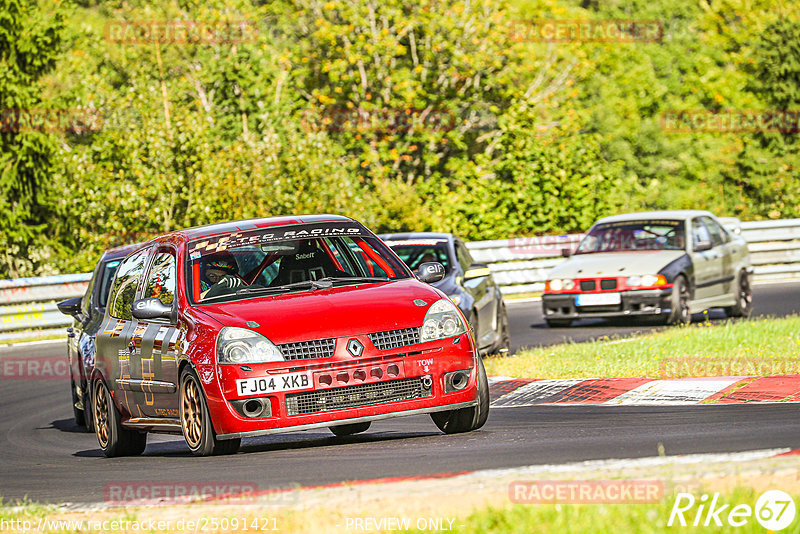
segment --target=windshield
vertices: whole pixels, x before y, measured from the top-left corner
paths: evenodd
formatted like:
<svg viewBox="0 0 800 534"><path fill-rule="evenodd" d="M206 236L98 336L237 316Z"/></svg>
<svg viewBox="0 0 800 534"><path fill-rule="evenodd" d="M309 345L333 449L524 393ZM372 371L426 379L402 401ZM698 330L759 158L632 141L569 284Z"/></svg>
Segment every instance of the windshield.
<svg viewBox="0 0 800 534"><path fill-rule="evenodd" d="M643 221L612 222L595 225L583 239L577 249L576 254L583 254L607 252L655 250L684 250L685 241L684 222L671 220L649 220Z"/></svg>
<svg viewBox="0 0 800 534"><path fill-rule="evenodd" d="M448 252L447 241L435 239L423 239L419 240L391 241L386 241L386 243L406 264L412 271L416 271L420 264L427 262L440 262L445 268L446 272L450 272L451 268Z"/></svg>
<svg viewBox="0 0 800 534"><path fill-rule="evenodd" d="M189 258L187 279L192 303L215 303L299 291L309 291L336 286L411 278L411 273L381 241L355 223L346 222L259 229L225 234L193 241L188 244Z"/></svg>

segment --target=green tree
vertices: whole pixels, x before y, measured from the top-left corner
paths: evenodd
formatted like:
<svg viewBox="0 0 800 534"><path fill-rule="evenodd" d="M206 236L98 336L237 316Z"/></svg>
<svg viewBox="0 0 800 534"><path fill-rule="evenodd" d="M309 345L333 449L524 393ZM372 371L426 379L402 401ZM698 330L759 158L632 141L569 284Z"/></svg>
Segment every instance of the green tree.
<svg viewBox="0 0 800 534"><path fill-rule="evenodd" d="M773 218L788 217L797 217L800 203L800 163L797 118L800 114L800 22L786 18L780 18L769 25L757 40L753 50L753 62L748 70L753 78L747 88L772 111L777 113L788 112L795 117L791 124L770 125L764 130L745 136L732 173L727 177L741 196L741 211L757 216Z"/></svg>
<svg viewBox="0 0 800 534"><path fill-rule="evenodd" d="M13 277L35 273L49 257L54 240L43 230L54 214L51 195L50 178L54 167L55 147L54 137L38 126L42 117L46 116L40 96L40 79L53 68L59 54L64 26L64 11L57 6L33 3L26 0L0 0L0 111L2 115L0 131L0 247L4 251L0 258L0 277Z"/></svg>

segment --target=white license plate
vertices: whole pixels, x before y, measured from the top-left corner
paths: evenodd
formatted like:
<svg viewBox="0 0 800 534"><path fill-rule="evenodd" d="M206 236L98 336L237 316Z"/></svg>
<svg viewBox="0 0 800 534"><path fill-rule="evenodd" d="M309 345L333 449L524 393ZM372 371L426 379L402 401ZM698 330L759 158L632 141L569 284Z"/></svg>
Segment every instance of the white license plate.
<svg viewBox="0 0 800 534"><path fill-rule="evenodd" d="M593 294L585 294L577 295L575 301L575 306L586 306L609 305L621 304L621 297L620 293L595 293Z"/></svg>
<svg viewBox="0 0 800 534"><path fill-rule="evenodd" d="M237 392L238 396L243 396L284 391L308 389L313 386L309 372L301 372L278 375L269 375L260 377L236 380Z"/></svg>

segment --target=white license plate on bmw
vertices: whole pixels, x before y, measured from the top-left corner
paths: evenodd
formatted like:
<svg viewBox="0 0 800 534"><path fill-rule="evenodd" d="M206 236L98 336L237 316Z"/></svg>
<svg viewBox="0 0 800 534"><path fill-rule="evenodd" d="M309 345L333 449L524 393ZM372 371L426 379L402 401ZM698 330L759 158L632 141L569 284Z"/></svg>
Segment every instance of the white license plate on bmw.
<svg viewBox="0 0 800 534"><path fill-rule="evenodd" d="M240 396L306 389L310 389L313 385L311 379L310 373L306 372L294 373L242 379L236 379L237 393Z"/></svg>
<svg viewBox="0 0 800 534"><path fill-rule="evenodd" d="M597 293L593 294L585 294L577 295L575 299L575 306L589 306L612 305L616 305L621 303L621 297L620 293Z"/></svg>

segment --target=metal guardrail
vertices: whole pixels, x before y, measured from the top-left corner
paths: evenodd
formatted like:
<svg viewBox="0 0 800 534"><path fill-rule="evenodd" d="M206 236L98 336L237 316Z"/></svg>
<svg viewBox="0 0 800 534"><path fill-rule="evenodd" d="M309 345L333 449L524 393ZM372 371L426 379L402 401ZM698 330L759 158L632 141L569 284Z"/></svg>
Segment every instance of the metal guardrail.
<svg viewBox="0 0 800 534"><path fill-rule="evenodd" d="M561 255L562 248L575 249L583 234L560 235L471 242L466 244L477 262L488 264L503 294L513 294L542 291L547 274L551 269L565 260ZM0 339L11 339L23 335L18 331L68 326L71 320L58 311L55 302L84 294L92 273L82 273L59 276L0 280ZM720 219L731 230L742 235L747 241L755 271L755 280L761 280L800 277L800 219L742 222L732 218Z"/></svg>

